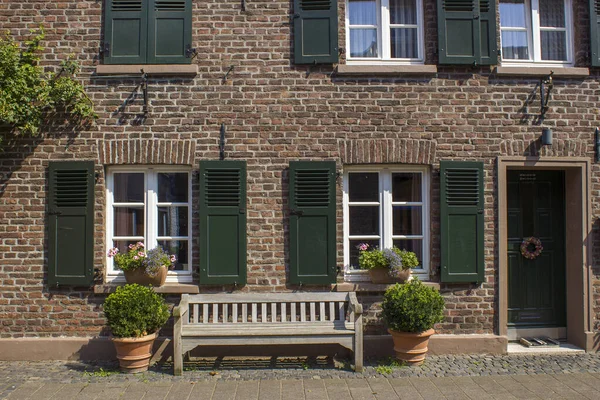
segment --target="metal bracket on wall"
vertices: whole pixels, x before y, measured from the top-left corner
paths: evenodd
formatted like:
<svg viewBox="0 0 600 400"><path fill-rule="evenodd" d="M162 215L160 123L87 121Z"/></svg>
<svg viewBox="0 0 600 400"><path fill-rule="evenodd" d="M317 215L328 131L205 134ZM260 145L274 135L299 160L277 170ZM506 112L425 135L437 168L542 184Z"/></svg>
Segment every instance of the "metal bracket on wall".
<svg viewBox="0 0 600 400"><path fill-rule="evenodd" d="M540 117L543 119L548 109L548 104L553 86L553 77L554 71L551 71L549 75L541 79L539 84L540 90Z"/></svg>
<svg viewBox="0 0 600 400"><path fill-rule="evenodd" d="M222 79L222 80L224 84L227 80L227 78L229 75L234 69L234 65L230 65L229 69L228 70Z"/></svg>
<svg viewBox="0 0 600 400"><path fill-rule="evenodd" d="M103 76L103 79L141 79L140 84L133 90L136 91L140 86L142 91L143 97L143 104L142 111L145 118L148 114L148 74L144 72L144 69L140 69L140 75L111 75ZM127 100L124 105L120 107L120 108L127 104Z"/></svg>

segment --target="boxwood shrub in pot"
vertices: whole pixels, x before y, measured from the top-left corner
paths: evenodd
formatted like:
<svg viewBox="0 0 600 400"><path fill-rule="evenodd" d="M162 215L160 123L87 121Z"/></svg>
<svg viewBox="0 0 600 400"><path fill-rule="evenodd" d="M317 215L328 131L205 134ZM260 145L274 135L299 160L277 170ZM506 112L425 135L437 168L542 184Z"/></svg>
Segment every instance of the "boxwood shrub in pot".
<svg viewBox="0 0 600 400"><path fill-rule="evenodd" d="M169 317L168 307L162 297L154 292L151 287L146 287L135 284L130 284L117 288L115 292L109 295L104 303L104 312L113 335L113 339L122 371L132 373L147 371L151 356L152 347L158 331L165 323Z"/></svg>
<svg viewBox="0 0 600 400"><path fill-rule="evenodd" d="M382 307L382 316L394 341L394 348L397 358L412 365L419 365L424 361L430 336L435 333L433 326L444 320L443 312L445 304L444 299L438 291L431 287L426 286L416 278L407 283L394 285L385 292Z"/></svg>

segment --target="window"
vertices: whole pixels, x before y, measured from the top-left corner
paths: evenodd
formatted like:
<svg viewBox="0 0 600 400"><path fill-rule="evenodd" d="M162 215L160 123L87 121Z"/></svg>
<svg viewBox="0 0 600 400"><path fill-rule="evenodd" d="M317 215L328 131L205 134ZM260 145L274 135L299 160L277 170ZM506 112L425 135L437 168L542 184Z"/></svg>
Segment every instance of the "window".
<svg viewBox="0 0 600 400"><path fill-rule="evenodd" d="M400 63L423 63L423 28L422 5L421 0L347 0L346 30L348 61L355 61L369 62L378 61L396 61Z"/></svg>
<svg viewBox="0 0 600 400"><path fill-rule="evenodd" d="M510 63L541 63L554 65L559 64L572 65L573 61L571 0L501 0L499 8L500 16L502 53L502 61Z"/></svg>
<svg viewBox="0 0 600 400"><path fill-rule="evenodd" d="M428 197L429 177L427 167L406 167L386 168L365 167L358 169L351 168L344 173L344 263L346 267L346 279L351 280L361 280L362 271L358 271L358 244L363 242L381 248L397 247L415 252L422 265L413 271L424 278L428 278L429 260L429 247L428 232L429 226Z"/></svg>
<svg viewBox="0 0 600 400"><path fill-rule="evenodd" d="M192 36L191 22L192 6L192 0L106 0L105 5L105 12L103 54L105 64L181 64L190 63L192 52L191 40Z"/></svg>
<svg viewBox="0 0 600 400"><path fill-rule="evenodd" d="M127 251L127 245L143 240L148 250L160 245L168 254L174 254L178 257L174 269L170 271L166 281L175 282L191 282L191 179L189 171L175 168L155 168L130 167L110 169L107 175L107 247L118 247L121 253ZM114 268L113 259L107 257L107 277L113 279L122 273Z"/></svg>

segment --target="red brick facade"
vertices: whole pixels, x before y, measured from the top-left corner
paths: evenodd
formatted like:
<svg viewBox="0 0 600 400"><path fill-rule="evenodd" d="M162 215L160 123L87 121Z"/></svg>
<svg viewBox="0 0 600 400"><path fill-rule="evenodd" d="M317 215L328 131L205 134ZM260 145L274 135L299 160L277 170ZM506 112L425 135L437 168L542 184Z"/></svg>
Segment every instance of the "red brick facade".
<svg viewBox="0 0 600 400"><path fill-rule="evenodd" d="M288 165L293 160L335 160L339 171L349 164L423 164L431 167L431 236L430 241L431 281L439 282L440 250L439 225L439 161L443 159L477 160L485 163L485 247L486 281L480 285L441 285L447 303L446 321L437 328L445 334L498 334L497 156L584 157L594 160L594 130L600 119L600 72L591 67L589 76L574 78L556 76L544 124L554 130L553 146L540 146L539 98L527 105L528 96L534 95L539 76L503 76L488 67L439 66L436 74L344 76L336 73L335 66L297 66L292 63L291 1L277 0L247 0L246 11L240 11L240 0L193 0L193 42L199 54L192 62L198 66L198 74L177 76L151 75L148 83L149 115L142 118L142 99L137 80L94 75L95 66L101 63L102 2L89 0L0 0L0 28L22 39L41 23L46 28L44 63L53 68L70 53L84 65L80 77L100 117L90 129L82 132L54 131L41 138L19 140L1 154L0 191L0 337L85 336L105 334L101 304L105 297L87 288L49 288L45 282L47 263L46 197L49 160L80 159L96 161L95 258L98 285L102 283L105 257L105 166L125 164L176 164L192 166L196 183L199 160L219 159L219 130L222 122L227 130L226 158L247 161L248 197L248 285L242 291L284 291L298 289L285 284L288 263L287 216ZM574 0L576 67L589 67L589 13L587 0ZM436 5L433 0L425 0L425 64L436 65L437 37ZM593 246L593 327L600 330L600 247ZM595 237L600 229L595 221L600 215L600 167L592 164L592 219ZM381 327L375 322L381 293L362 295L372 325L366 333L381 332ZM343 268L342 187L338 180L338 265ZM345 47L344 1L339 1L339 47ZM198 186L193 184L193 212L197 215ZM197 271L198 249L193 248L193 265ZM193 231L198 232L196 216Z"/></svg>

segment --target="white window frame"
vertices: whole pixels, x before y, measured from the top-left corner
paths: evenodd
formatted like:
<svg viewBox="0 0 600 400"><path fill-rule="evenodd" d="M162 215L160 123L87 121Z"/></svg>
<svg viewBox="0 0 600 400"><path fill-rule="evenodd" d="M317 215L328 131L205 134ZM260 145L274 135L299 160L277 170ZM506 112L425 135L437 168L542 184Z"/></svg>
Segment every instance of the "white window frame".
<svg viewBox="0 0 600 400"><path fill-rule="evenodd" d="M571 0L563 0L564 4L565 18L565 28L540 28L539 7L539 2L544 0L524 0L526 12L526 25L528 48L530 57L529 60L525 60L505 59L502 52L502 66L520 66L533 65L541 67L570 67L574 65L574 43L573 8ZM567 61L562 61L542 60L541 55L541 37L540 32L549 30L566 31L566 45ZM500 24L500 40L502 43L502 31L524 31L524 28L502 27ZM500 3L498 3L498 10L500 10Z"/></svg>
<svg viewBox="0 0 600 400"><path fill-rule="evenodd" d="M144 213L145 219L144 230L144 237L140 236L136 238L143 242L148 250L157 246L159 240L171 239L180 240L188 240L188 262L187 269L179 271L169 270L166 280L167 283L192 283L192 173L191 168L186 168L170 166L120 166L107 168L106 179L106 248L105 254L106 260L106 281L118 283L125 281L123 272L114 268L113 259L108 257L107 253L113 244L113 240L120 240L113 235L114 229L114 173L144 173ZM186 205L188 209L188 237L176 237L158 236L156 227L157 215L157 207L167 205ZM188 173L188 203L170 203L158 202L158 194L157 190L158 182L158 173L170 173L168 172ZM119 205L127 205L127 203L115 203Z"/></svg>
<svg viewBox="0 0 600 400"><path fill-rule="evenodd" d="M349 241L354 238L350 235L349 226L349 173L358 173L363 172L370 173L377 172L379 177L379 197L377 202L353 202L354 205L379 205L379 217L380 235L359 236L364 239L380 239L379 248L392 248L394 239L407 239L418 238L422 239L423 255L420 261L422 268L413 269L413 275L424 281L429 280L430 258L430 214L429 210L430 196L430 172L428 166L353 166L344 168L343 179L343 224L344 246L344 280L351 282L369 281L368 270L350 269L350 246ZM393 235L393 205L420 205L422 209L422 235ZM421 202L392 202L392 173L421 173Z"/></svg>
<svg viewBox="0 0 600 400"><path fill-rule="evenodd" d="M351 57L350 46L349 0L346 0L346 13L345 20L347 65L362 65L366 64L373 65L422 65L424 62L424 50L423 7L422 0L416 0L417 16L418 58L391 58L390 27L413 27L416 25L398 24L391 26L390 22L389 7L389 0L376 0L377 14L377 30L378 52L379 57ZM376 26L368 25L352 25L353 29L367 28L372 29Z"/></svg>

